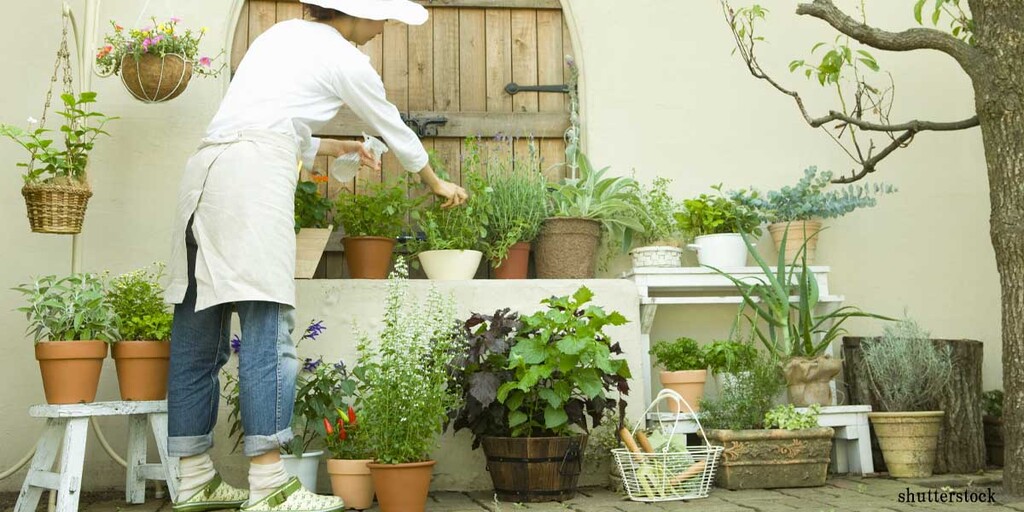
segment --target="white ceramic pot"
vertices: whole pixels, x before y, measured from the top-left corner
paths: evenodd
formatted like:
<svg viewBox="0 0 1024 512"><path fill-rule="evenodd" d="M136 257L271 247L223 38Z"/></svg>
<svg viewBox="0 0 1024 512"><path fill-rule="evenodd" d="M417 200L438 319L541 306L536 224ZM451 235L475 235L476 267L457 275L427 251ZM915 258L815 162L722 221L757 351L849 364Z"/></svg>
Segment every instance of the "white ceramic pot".
<svg viewBox="0 0 1024 512"><path fill-rule="evenodd" d="M423 251L418 257L428 278L434 280L468 280L473 279L481 262L483 253L475 250L439 250L435 251Z"/></svg>
<svg viewBox="0 0 1024 512"><path fill-rule="evenodd" d="M676 247L668 246L647 246L634 249L630 252L633 260L633 268L640 268L649 267L668 268L681 267L681 262L682 250Z"/></svg>
<svg viewBox="0 0 1024 512"><path fill-rule="evenodd" d="M288 454L280 454L286 471L291 475L298 477L303 487L313 492L317 492L317 484L320 461L324 452L320 451L306 452L299 456Z"/></svg>
<svg viewBox="0 0 1024 512"><path fill-rule="evenodd" d="M697 252L699 264L721 269L742 267L746 266L748 251L741 234L716 234L696 237L693 244L688 244L687 248Z"/></svg>

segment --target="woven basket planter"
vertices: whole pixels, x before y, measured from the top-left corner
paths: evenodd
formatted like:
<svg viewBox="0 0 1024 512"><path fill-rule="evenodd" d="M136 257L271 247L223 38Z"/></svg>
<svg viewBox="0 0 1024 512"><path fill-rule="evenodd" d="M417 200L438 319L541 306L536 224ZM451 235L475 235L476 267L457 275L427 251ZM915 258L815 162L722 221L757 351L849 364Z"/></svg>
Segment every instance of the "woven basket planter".
<svg viewBox="0 0 1024 512"><path fill-rule="evenodd" d="M77 234L81 232L83 222L88 201L93 194L87 185L55 184L25 184L22 189L22 194L25 198L28 216L32 231L37 233L60 234Z"/></svg>
<svg viewBox="0 0 1024 512"><path fill-rule="evenodd" d="M152 103L167 101L176 98L186 89L192 76L192 63L186 60L181 55L171 54L161 57L150 54L144 54L137 60L131 55L126 55L122 58L120 72L123 83L133 97L143 102Z"/></svg>
<svg viewBox="0 0 1024 512"><path fill-rule="evenodd" d="M653 267L662 268L673 268L681 266L681 262L682 250L676 247L668 246L648 246L636 248L630 252L633 262L633 268Z"/></svg>

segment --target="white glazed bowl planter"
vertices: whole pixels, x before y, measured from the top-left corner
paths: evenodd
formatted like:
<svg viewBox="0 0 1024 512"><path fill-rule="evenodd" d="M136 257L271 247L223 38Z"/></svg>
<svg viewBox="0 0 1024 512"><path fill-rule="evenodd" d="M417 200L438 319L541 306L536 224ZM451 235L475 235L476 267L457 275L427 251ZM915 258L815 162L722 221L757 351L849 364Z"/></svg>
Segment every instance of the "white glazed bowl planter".
<svg viewBox="0 0 1024 512"><path fill-rule="evenodd" d="M694 243L686 245L688 249L696 251L699 264L722 269L729 268L746 267L748 251L741 234L715 234L695 237Z"/></svg>
<svg viewBox="0 0 1024 512"><path fill-rule="evenodd" d="M474 278L483 256L483 252L472 250L437 250L435 251L425 251L419 254L419 259L428 278L432 280L470 280Z"/></svg>

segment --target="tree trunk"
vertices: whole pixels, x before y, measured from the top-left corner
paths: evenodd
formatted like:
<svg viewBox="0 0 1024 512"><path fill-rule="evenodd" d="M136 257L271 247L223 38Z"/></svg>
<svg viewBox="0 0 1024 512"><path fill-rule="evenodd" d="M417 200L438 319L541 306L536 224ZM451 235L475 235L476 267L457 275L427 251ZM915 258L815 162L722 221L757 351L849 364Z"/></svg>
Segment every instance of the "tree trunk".
<svg viewBox="0 0 1024 512"><path fill-rule="evenodd" d="M938 440L934 473L973 473L985 468L985 447L981 405L983 343L972 340L931 340L938 347L949 347L952 357L954 370L949 386L939 398L934 408L945 412ZM883 411L875 396L867 374L861 366L861 343L870 342L870 338L844 337L843 342L844 371L849 403L871 405L874 411ZM872 435L872 448L876 471L883 471L885 467L877 442Z"/></svg>
<svg viewBox="0 0 1024 512"><path fill-rule="evenodd" d="M1024 495L1024 30L1024 16L1018 0L970 0L969 5L975 21L976 46L984 56L984 61L967 70L973 81L976 106L982 131L987 163L991 205L990 230L1001 285L1002 317L1004 405L1005 445L1004 487L1007 493L1018 496Z"/></svg>

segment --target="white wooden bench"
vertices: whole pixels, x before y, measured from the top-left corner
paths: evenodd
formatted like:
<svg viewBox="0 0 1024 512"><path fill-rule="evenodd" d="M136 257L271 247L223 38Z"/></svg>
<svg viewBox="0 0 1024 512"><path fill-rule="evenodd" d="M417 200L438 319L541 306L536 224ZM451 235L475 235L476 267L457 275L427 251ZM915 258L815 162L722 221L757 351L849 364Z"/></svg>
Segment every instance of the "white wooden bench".
<svg viewBox="0 0 1024 512"><path fill-rule="evenodd" d="M47 423L36 446L36 450L20 493L14 512L34 512L45 489L57 491L56 512L77 512L90 417L101 416L128 416L129 436L127 455L126 502L139 505L145 501L145 485L147 480L165 480L172 501L177 497L177 460L167 456L167 401L147 401L139 402L117 401L62 405L35 405L28 410L31 417L47 418ZM153 432L161 463L147 464L147 427ZM59 450L62 455L57 470L52 469Z"/></svg>
<svg viewBox="0 0 1024 512"><path fill-rule="evenodd" d="M819 426L833 428L834 432L831 467L834 473L853 473L863 475L874 473L870 439L868 414L872 408L867 405L822 406L819 416ZM667 429L674 425L676 434L695 434L698 430L696 421L690 413L678 414L678 423L674 413L652 413L650 418L656 425L660 420ZM798 411L804 412L807 408L797 408Z"/></svg>

